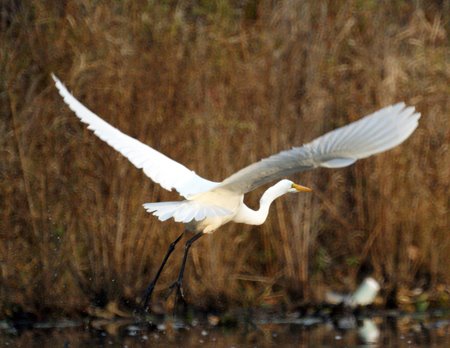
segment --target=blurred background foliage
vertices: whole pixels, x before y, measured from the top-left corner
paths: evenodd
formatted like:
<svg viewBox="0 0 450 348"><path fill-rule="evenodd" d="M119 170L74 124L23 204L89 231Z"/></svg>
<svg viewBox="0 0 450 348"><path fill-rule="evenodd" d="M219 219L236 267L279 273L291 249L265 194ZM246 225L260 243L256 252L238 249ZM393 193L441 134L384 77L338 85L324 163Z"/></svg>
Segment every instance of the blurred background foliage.
<svg viewBox="0 0 450 348"><path fill-rule="evenodd" d="M449 210L450 0L420 1L219 0L215 1L92 0L0 1L0 317L18 308L36 313L75 314L113 302L134 305L156 270L170 242L179 234L183 227L172 222L163 224L144 212L142 203L178 197L154 184L127 161L85 129L59 97L49 75L53 71L81 101L112 124L211 179L220 180L244 166L270 154L309 141L327 131L400 100L415 106L423 115L418 129L404 145L343 170L320 169L291 178L314 189L314 193L283 197L277 200L265 225L258 227L230 224L194 245L184 284L189 303L201 308L226 309L235 306L294 306L322 301L325 289L351 289L367 273L382 283L382 298L386 305L396 305L409 290L420 287L439 302L448 295L450 276ZM178 248L164 273L153 301L163 303L163 291L175 278L183 248ZM250 194L247 203L256 206L262 190Z"/></svg>

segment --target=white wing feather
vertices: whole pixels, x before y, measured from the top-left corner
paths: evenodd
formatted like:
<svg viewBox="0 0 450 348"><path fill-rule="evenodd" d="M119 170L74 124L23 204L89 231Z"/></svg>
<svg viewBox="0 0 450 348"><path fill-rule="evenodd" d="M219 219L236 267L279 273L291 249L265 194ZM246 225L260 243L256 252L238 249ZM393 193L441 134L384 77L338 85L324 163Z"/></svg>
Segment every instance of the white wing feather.
<svg viewBox="0 0 450 348"><path fill-rule="evenodd" d="M287 175L312 169L318 167L337 168L351 165L357 160L388 150L398 145L408 138L417 127L420 116L413 107L406 107L403 102L384 108L353 123L330 132L305 145L278 153L246 167L235 173L226 179L214 189L223 189L238 193L246 193L259 186Z"/></svg>
<svg viewBox="0 0 450 348"><path fill-rule="evenodd" d="M156 216L162 221L168 220L170 218L174 218L175 221L185 223L191 222L192 220L201 221L208 217L208 218L215 217L222 217L232 215L232 212L222 207L216 205L203 203L204 202L186 200L184 201L166 202L146 203L143 205L146 210Z"/></svg>
<svg viewBox="0 0 450 348"><path fill-rule="evenodd" d="M217 183L204 179L186 167L161 153L133 138L123 133L103 120L92 112L77 100L66 88L56 76L52 74L52 77L60 94L63 98L65 102L82 122L87 124L89 129L93 131L97 136L123 155L130 160L130 162L138 168L143 170L146 175L164 188L170 191L174 188L185 197L209 190L217 184Z"/></svg>

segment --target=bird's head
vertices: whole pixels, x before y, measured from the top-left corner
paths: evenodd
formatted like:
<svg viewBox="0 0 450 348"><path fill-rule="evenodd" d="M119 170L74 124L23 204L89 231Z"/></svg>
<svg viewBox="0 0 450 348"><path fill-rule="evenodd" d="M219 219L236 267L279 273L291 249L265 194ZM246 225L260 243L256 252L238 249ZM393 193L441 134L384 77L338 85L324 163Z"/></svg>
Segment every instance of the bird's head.
<svg viewBox="0 0 450 348"><path fill-rule="evenodd" d="M312 189L295 183L289 180L285 179L283 180L282 180L277 184L279 185L287 192L293 193L304 192L310 192L313 190Z"/></svg>

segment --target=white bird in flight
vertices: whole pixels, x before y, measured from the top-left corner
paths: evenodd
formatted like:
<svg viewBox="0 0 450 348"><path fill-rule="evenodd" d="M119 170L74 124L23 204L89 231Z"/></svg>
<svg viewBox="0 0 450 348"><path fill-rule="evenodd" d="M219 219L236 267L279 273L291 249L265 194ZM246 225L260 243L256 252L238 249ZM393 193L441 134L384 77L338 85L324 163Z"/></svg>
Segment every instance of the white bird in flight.
<svg viewBox="0 0 450 348"><path fill-rule="evenodd" d="M177 280L170 288L177 287L177 295L183 296L181 285L188 252L192 243L206 233L210 233L230 221L260 226L266 220L271 203L277 198L289 192L307 192L312 190L286 179L281 180L266 190L260 200L259 210L250 209L243 201L244 195L262 185L292 174L320 167L337 168L349 166L357 160L388 150L398 145L408 138L417 127L420 114L416 112L414 107L407 107L403 102L383 108L359 120L329 132L307 144L280 152L250 165L236 172L221 182L214 182L203 178L191 170L154 149L123 133L103 120L78 101L66 88L57 77L52 74L53 79L60 94L65 102L81 121L100 138L131 161L136 167L142 169L147 176L167 190L175 189L185 199L180 201L145 203L144 208L162 221L172 218L178 222L184 223L187 230L197 233L186 242L182 265ZM167 260L184 233L184 231L170 246L156 275L144 294L144 304L146 308L158 278Z"/></svg>

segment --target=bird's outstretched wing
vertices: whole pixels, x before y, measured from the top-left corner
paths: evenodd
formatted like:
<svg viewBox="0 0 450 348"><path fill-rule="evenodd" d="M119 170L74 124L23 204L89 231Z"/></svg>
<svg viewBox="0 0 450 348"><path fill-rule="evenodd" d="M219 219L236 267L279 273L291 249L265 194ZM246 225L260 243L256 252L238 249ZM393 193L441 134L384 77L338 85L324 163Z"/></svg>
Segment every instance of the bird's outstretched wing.
<svg viewBox="0 0 450 348"><path fill-rule="evenodd" d="M103 120L92 112L77 100L66 88L56 76L52 74L52 77L60 94L63 98L65 102L82 122L87 124L89 129L93 131L97 136L118 151L127 158L138 168L143 169L144 173L154 181L169 191L174 188L182 195L186 197L197 193L207 191L218 184L201 177L181 164L173 160L161 153L133 138L123 133Z"/></svg>
<svg viewBox="0 0 450 348"><path fill-rule="evenodd" d="M246 193L259 186L287 175L319 167L335 168L344 167L352 164L357 160L388 150L398 145L408 138L417 127L420 114L415 112L414 107L406 107L403 102L384 108L359 120L330 132L300 147L296 147L271 156L244 168L230 176L214 189L224 189L239 193Z"/></svg>

